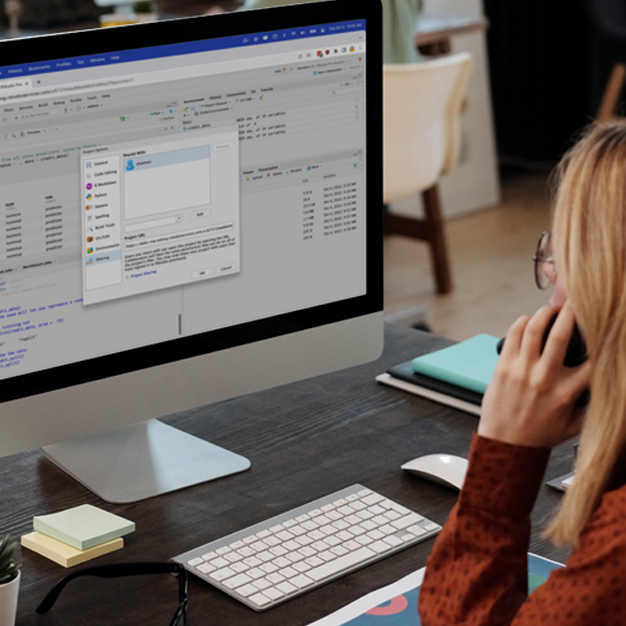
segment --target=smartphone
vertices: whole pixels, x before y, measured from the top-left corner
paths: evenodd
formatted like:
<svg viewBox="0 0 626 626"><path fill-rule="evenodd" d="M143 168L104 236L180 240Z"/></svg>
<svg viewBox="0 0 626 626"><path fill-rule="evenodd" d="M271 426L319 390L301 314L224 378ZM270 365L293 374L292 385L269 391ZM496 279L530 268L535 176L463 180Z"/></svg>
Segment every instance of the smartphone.
<svg viewBox="0 0 626 626"><path fill-rule="evenodd" d="M569 367L575 367L583 363L588 358L586 344L577 324L575 324L566 352L564 359L564 366ZM589 389L585 389L574 405L578 408L585 407L588 403L590 398ZM556 320L558 314L555 314L548 323L542 341L542 351L547 339L550 331ZM498 354L500 354L504 345L505 338L501 338L496 347Z"/></svg>

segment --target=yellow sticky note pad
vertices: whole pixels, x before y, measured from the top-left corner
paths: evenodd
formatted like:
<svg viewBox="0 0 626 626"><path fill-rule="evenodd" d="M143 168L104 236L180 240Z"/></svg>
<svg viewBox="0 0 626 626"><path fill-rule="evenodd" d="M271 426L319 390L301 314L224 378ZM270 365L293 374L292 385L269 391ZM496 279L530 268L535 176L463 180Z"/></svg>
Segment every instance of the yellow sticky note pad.
<svg viewBox="0 0 626 626"><path fill-rule="evenodd" d="M124 545L124 540L120 537L90 548L84 550L80 550L38 532L35 531L21 537L21 545L67 568L87 561L102 555L121 549Z"/></svg>

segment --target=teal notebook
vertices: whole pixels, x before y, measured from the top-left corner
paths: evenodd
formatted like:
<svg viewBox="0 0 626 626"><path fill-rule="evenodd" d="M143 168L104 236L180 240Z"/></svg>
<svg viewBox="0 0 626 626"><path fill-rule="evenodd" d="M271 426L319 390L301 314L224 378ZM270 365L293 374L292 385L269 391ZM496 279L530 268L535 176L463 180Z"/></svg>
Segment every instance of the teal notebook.
<svg viewBox="0 0 626 626"><path fill-rule="evenodd" d="M495 369L498 359L497 344L500 339L483 333L469 339L448 347L416 358L412 362L412 368L414 372L434 378L478 393L484 394Z"/></svg>
<svg viewBox="0 0 626 626"><path fill-rule="evenodd" d="M47 515L35 516L33 522L34 529L39 532L80 550L84 550L131 533L135 530L135 523L94 506L86 504L56 513Z"/></svg>

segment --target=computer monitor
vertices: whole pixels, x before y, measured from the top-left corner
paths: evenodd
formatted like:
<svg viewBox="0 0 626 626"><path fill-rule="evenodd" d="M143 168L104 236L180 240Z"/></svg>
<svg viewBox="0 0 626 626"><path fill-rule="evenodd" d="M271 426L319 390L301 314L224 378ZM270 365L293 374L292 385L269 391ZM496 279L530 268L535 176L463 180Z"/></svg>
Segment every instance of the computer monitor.
<svg viewBox="0 0 626 626"><path fill-rule="evenodd" d="M332 0L316 3L10 41L0 44L0 204L3 226L0 242L0 456L44 446L45 455L104 499L113 502L133 501L248 468L249 460L168 426L155 418L372 360L382 351L381 8L378 0Z"/></svg>

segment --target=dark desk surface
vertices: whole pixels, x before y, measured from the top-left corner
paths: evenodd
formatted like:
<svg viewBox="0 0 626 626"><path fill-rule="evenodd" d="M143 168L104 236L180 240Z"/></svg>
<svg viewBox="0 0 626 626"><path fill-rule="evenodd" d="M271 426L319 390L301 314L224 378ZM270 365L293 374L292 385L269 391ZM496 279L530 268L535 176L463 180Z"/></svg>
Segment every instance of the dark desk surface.
<svg viewBox="0 0 626 626"><path fill-rule="evenodd" d="M129 506L105 504L35 452L0 459L0 528L19 536L32 530L32 517L90 502L135 521L138 530L127 538L125 549L90 562L102 564L121 561L162 560L353 483L361 483L388 496L442 524L456 500L455 492L404 474L398 466L416 456L440 451L467 456L471 436L478 422L475 417L376 383L373 378L391 365L451 343L446 339L414 330L388 326L385 352L378 362L186 413L167 420L190 432L248 457L253 467L247 472ZM112 581L88 578L70 583L51 614L38 617L33 610L52 584L69 571L27 550L21 551L22 578L17 625L167 624L175 608L176 584L165 575ZM190 583L189 626L293 625L306 624L381 586L388 584L424 565L432 545L431 539L262 614L256 613L192 576ZM529 550L562 561L569 555L540 537L541 530L561 498L559 494L544 486L534 512L534 531ZM571 445L555 450L546 476L551 479L570 470Z"/></svg>

